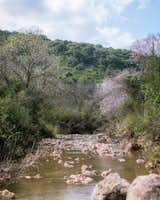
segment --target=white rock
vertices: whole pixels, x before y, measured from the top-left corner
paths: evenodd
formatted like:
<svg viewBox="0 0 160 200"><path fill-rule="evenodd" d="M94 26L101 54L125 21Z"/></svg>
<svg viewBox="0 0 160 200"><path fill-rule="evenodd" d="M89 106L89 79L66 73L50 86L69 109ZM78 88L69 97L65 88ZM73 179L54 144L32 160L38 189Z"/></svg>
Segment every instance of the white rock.
<svg viewBox="0 0 160 200"><path fill-rule="evenodd" d="M32 177L28 175L26 176L24 176L24 178L30 180L28 179L32 179Z"/></svg>
<svg viewBox="0 0 160 200"><path fill-rule="evenodd" d="M64 162L62 160L58 160L58 164L62 164Z"/></svg>
<svg viewBox="0 0 160 200"><path fill-rule="evenodd" d="M139 176L132 182L132 183L129 187L127 194L127 200L160 200L160 176L156 174L149 174L151 175Z"/></svg>
<svg viewBox="0 0 160 200"><path fill-rule="evenodd" d="M43 177L39 174L35 174L37 175L33 176L34 179L41 179Z"/></svg>
<svg viewBox="0 0 160 200"><path fill-rule="evenodd" d="M73 168L73 165L72 165L67 162L65 162L64 165L64 167L69 168Z"/></svg>
<svg viewBox="0 0 160 200"><path fill-rule="evenodd" d="M77 175L72 175L67 179L66 183L69 184L87 184L92 182L94 180L92 178L84 176L85 175L79 174L75 174Z"/></svg>
<svg viewBox="0 0 160 200"><path fill-rule="evenodd" d="M119 162L123 162L127 161L123 158L118 159Z"/></svg>
<svg viewBox="0 0 160 200"><path fill-rule="evenodd" d="M95 187L91 197L91 200L124 200L126 199L126 195L129 184L126 180L121 178L118 173L112 173L110 174L103 179L105 180L100 181Z"/></svg>
<svg viewBox="0 0 160 200"><path fill-rule="evenodd" d="M138 164L144 164L145 162L145 160L141 159L137 159L136 162Z"/></svg>

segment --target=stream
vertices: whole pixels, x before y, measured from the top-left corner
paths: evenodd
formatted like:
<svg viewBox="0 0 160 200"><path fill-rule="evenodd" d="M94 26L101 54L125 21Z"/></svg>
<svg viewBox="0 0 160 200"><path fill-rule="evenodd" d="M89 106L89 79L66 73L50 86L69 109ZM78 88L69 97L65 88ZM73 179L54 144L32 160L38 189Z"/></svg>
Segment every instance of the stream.
<svg viewBox="0 0 160 200"><path fill-rule="evenodd" d="M125 157L126 162L118 162L117 158L107 157L103 157L95 156L91 154L85 154L80 151L77 146L77 148L68 148L64 153L62 159L64 161L74 161L74 168L67 168L60 164L55 160L51 157L46 157L40 160L37 166L36 173L38 172L42 177L39 179L32 179L28 180L23 177L17 177L17 180L15 182L8 186L8 189L16 194L16 200L89 200L94 187L98 181L102 180L103 178L99 176L95 177L93 182L89 184L85 185L67 185L64 179L72 174L77 174L81 172L81 166L85 164L86 165L92 165L94 169L100 172L104 171L108 169L112 169L114 171L120 173L121 177L125 178L130 182L137 176L147 173L143 165L137 165L136 162L138 155L134 154L128 155L130 156ZM24 175L35 175L35 169L29 169L24 172ZM77 140L69 139L67 145L74 146ZM92 138L83 136L83 140L89 140Z"/></svg>

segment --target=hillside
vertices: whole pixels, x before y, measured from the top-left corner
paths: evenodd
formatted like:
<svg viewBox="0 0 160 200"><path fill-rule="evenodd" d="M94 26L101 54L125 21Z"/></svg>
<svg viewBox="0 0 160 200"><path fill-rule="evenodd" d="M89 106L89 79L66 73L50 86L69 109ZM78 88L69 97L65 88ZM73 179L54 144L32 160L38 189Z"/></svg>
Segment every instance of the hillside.
<svg viewBox="0 0 160 200"><path fill-rule="evenodd" d="M105 48L101 45L97 45L86 43L81 43L68 41L56 40L53 41L42 35L41 36L44 41L47 41L50 49L50 53L55 56L59 66L63 69L60 78L66 81L73 82L77 81L90 82L96 82L101 80L108 75L112 75L126 68L131 68L136 66L130 61L130 50L121 49ZM0 46L6 41L9 36L18 34L20 33L14 32L4 31L0 30Z"/></svg>
<svg viewBox="0 0 160 200"><path fill-rule="evenodd" d="M126 50L109 48L104 48L104 47L100 45L96 45L85 43L80 43L68 41L55 40L50 42L50 45L52 49L54 54L58 57L62 66L65 66L65 78L69 80L78 80L76 79L83 81L98 81L109 75L113 75L117 72L126 68L132 68L134 65L130 61L130 51Z"/></svg>

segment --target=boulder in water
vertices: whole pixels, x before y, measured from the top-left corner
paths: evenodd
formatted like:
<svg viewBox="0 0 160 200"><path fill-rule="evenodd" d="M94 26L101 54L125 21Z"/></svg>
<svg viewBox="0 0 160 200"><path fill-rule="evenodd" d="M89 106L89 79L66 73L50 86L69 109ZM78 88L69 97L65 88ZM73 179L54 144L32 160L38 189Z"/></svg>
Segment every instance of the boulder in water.
<svg viewBox="0 0 160 200"><path fill-rule="evenodd" d="M124 200L126 199L126 195L128 187L129 187L129 182L128 184L127 180L121 178L118 173L112 173L110 174L104 178L105 179L101 181L96 185L92 194L91 200Z"/></svg>
<svg viewBox="0 0 160 200"><path fill-rule="evenodd" d="M129 187L127 194L127 200L160 200L160 176L156 174L149 174L151 175L139 176L132 182L132 183Z"/></svg>

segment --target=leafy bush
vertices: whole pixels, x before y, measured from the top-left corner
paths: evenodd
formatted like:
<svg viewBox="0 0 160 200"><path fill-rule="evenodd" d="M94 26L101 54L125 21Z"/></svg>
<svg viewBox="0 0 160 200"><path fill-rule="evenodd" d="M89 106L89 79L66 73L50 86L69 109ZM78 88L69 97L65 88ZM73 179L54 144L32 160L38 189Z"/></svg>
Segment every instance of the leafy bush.
<svg viewBox="0 0 160 200"><path fill-rule="evenodd" d="M128 128L135 131L146 135L147 138L153 141L159 141L160 137L160 79L160 59L159 50L160 35L158 34L156 35L152 35L148 37L141 41L136 42L133 46L133 56L132 58L137 64L141 70L136 76L127 77L124 81L125 86L127 91L130 96L130 101L124 105L124 109L127 109L127 113L126 120Z"/></svg>
<svg viewBox="0 0 160 200"><path fill-rule="evenodd" d="M1 150L1 160L5 157L11 158L15 158L23 156L25 152L25 149L30 147L39 140L44 137L52 137L52 134L46 129L44 124L40 123L40 117L37 116L36 121L34 116L33 113L35 110L34 104L33 103L31 107L30 104L31 103L27 103L28 97L24 95L26 94L22 91L18 93L13 97L7 96L3 98L1 96L0 101L0 136L1 146L0 144Z"/></svg>
<svg viewBox="0 0 160 200"><path fill-rule="evenodd" d="M57 126L57 133L70 134L83 134L87 133L91 134L92 133L99 127L103 124L103 119L99 113L97 112L92 113L87 111L87 110L79 112L77 111L71 110L69 111L54 113L55 119L56 117L55 124L56 128Z"/></svg>

